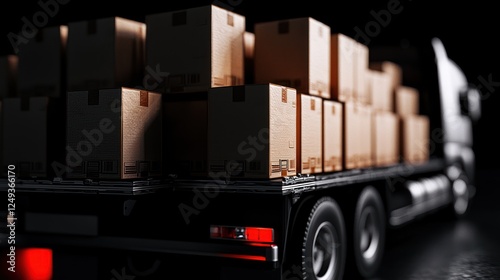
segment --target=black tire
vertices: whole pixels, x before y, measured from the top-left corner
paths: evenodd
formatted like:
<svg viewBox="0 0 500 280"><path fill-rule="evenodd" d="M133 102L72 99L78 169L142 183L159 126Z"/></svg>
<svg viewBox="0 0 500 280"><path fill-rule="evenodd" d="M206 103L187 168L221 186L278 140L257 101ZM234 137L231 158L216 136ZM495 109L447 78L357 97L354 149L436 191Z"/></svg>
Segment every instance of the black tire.
<svg viewBox="0 0 500 280"><path fill-rule="evenodd" d="M323 197L318 200L312 208L306 222L301 251L301 271L303 279L320 280L333 280L342 279L345 267L346 251L346 230L342 212L336 201L329 197Z"/></svg>
<svg viewBox="0 0 500 280"><path fill-rule="evenodd" d="M353 241L353 249L354 261L356 265L356 270L359 276L366 278L374 276L378 270L382 261L384 253L386 226L386 222L384 206L383 202L378 192L370 186L363 189L357 201L354 216Z"/></svg>
<svg viewBox="0 0 500 280"><path fill-rule="evenodd" d="M459 218L466 214L469 207L472 186L470 186L469 180L462 168L457 166L449 167L448 173L448 177L450 181L450 188L452 200L452 204L448 206L447 213L451 218ZM453 171L449 170L453 168Z"/></svg>

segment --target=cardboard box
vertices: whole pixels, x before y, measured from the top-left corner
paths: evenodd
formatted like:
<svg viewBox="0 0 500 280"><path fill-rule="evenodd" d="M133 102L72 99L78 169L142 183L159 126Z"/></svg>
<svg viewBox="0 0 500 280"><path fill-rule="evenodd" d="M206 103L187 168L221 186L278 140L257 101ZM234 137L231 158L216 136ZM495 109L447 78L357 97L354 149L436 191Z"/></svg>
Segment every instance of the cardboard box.
<svg viewBox="0 0 500 280"><path fill-rule="evenodd" d="M339 171L343 169L343 108L342 103L329 100L323 100L323 172L328 172Z"/></svg>
<svg viewBox="0 0 500 280"><path fill-rule="evenodd" d="M40 29L35 38L31 39L25 44L20 45L18 56L19 57L18 66L18 87L20 97L30 97L39 96L56 97L63 96L66 92L66 46L68 34L68 26L56 26Z"/></svg>
<svg viewBox="0 0 500 280"><path fill-rule="evenodd" d="M322 135L323 125L322 121L323 117L322 102L322 98L305 94L299 94L297 110L297 117L298 121L297 126L297 156L299 163L297 173L308 174L321 173L323 162L322 158L323 154L323 139Z"/></svg>
<svg viewBox="0 0 500 280"><path fill-rule="evenodd" d="M146 30L146 24L118 17L110 17L94 20L83 21L68 23L69 30L67 59L68 91L97 90L105 88L136 87L144 85L145 69L145 55L144 51Z"/></svg>
<svg viewBox="0 0 500 280"><path fill-rule="evenodd" d="M18 67L18 56L14 55L8 55L0 57L0 99L10 97L16 97L18 93L17 83Z"/></svg>
<svg viewBox="0 0 500 280"><path fill-rule="evenodd" d="M400 137L400 121L398 115L392 112L381 111L373 112L373 129L374 135L373 142L374 164L376 166L385 166L395 164L399 162L400 154L400 147L399 143Z"/></svg>
<svg viewBox="0 0 500 280"><path fill-rule="evenodd" d="M255 71L254 63L255 59L255 34L251 32L245 32L244 35L244 80L246 84L253 84L255 80L255 75L254 77Z"/></svg>
<svg viewBox="0 0 500 280"><path fill-rule="evenodd" d="M355 47L354 76L354 83L353 92L355 101L365 104L369 104L368 80L367 76L367 72L369 68L369 47L356 41Z"/></svg>
<svg viewBox="0 0 500 280"><path fill-rule="evenodd" d="M16 175L20 178L27 179L27 178L50 179L60 175L60 171L64 169L64 148L65 128L64 124L65 118L64 103L61 98L39 97L31 97L29 98L5 98L3 101L3 129L2 133L3 143L3 164L6 165L12 164L16 166ZM2 175L6 172L7 168L3 168Z"/></svg>
<svg viewBox="0 0 500 280"><path fill-rule="evenodd" d="M343 34L338 33L331 36L331 95L332 99L343 102L354 100L354 68L355 46L357 42L353 39Z"/></svg>
<svg viewBox="0 0 500 280"><path fill-rule="evenodd" d="M285 20L255 23L255 83L274 83L296 88L298 92L306 93L325 98L330 98L330 51L331 46L330 27L312 18L307 17Z"/></svg>
<svg viewBox="0 0 500 280"><path fill-rule="evenodd" d="M179 94L169 93L163 95L163 124L164 138L163 145L165 169L165 174L175 174L179 177L208 177L207 164L208 102L207 92L201 92L197 93L183 93Z"/></svg>
<svg viewBox="0 0 500 280"><path fill-rule="evenodd" d="M344 169L348 169L369 167L373 165L372 142L373 133L372 132L373 125L372 120L372 110L370 106L357 102L344 102Z"/></svg>
<svg viewBox="0 0 500 280"><path fill-rule="evenodd" d="M391 84L391 91L394 92L397 87L401 86L403 82L403 78L402 67L399 65L391 61L379 61L377 62L370 62L370 66L369 64L370 69L375 70L381 71L386 73L390 76Z"/></svg>
<svg viewBox="0 0 500 280"><path fill-rule="evenodd" d="M205 91L211 88L225 86L240 85L244 84L244 45L243 41L246 25L245 17L214 5L209 5L185 10L156 14L146 16L147 32L147 65L153 69L159 68L163 72L169 73L165 87L157 89L162 92L190 92Z"/></svg>
<svg viewBox="0 0 500 280"><path fill-rule="evenodd" d="M208 154L209 172L220 178L220 174L228 179L235 177L244 178L277 178L296 175L297 169L296 159L297 137L296 131L297 119L297 93L295 89L273 84L257 84L251 85L213 88L208 93Z"/></svg>
<svg viewBox="0 0 500 280"><path fill-rule="evenodd" d="M376 70L367 70L368 84L369 88L368 88L370 103L374 111L381 111L390 112L394 111L394 94L391 88L391 78L388 73Z"/></svg>
<svg viewBox="0 0 500 280"><path fill-rule="evenodd" d="M395 96L395 112L401 116L415 115L419 114L419 93L417 89L412 87L404 86L400 86L396 89Z"/></svg>
<svg viewBox="0 0 500 280"><path fill-rule="evenodd" d="M162 144L162 113L161 94L130 88L119 88L88 91L68 92L66 164L73 170L66 177L71 178L118 179L131 179L161 176Z"/></svg>
<svg viewBox="0 0 500 280"><path fill-rule="evenodd" d="M410 164L419 163L423 163L429 159L429 124L429 117L422 115L408 115L401 118L402 131L401 135L402 153L403 161Z"/></svg>

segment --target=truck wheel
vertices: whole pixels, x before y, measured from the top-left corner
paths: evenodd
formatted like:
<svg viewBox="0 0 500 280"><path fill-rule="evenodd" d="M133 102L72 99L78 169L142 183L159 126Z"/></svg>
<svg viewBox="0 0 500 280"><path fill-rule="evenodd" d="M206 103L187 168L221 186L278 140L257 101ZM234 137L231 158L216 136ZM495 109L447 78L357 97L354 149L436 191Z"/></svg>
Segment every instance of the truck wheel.
<svg viewBox="0 0 500 280"><path fill-rule="evenodd" d="M452 204L447 208L450 216L456 218L463 216L467 211L469 207L469 202L470 194L469 190L470 188L468 179L465 173L461 167L455 166L451 166L447 171L449 179L451 184Z"/></svg>
<svg viewBox="0 0 500 280"><path fill-rule="evenodd" d="M341 210L337 203L330 197L323 197L317 201L313 207L307 220L302 246L302 259L301 266L304 279L325 280L342 279L344 270L346 254L346 228Z"/></svg>
<svg viewBox="0 0 500 280"><path fill-rule="evenodd" d="M377 191L372 187L367 187L361 192L356 205L354 220L354 251L353 249L354 258L359 275L363 277L372 277L377 271L381 263L384 252L385 234L385 215L384 206L381 198Z"/></svg>

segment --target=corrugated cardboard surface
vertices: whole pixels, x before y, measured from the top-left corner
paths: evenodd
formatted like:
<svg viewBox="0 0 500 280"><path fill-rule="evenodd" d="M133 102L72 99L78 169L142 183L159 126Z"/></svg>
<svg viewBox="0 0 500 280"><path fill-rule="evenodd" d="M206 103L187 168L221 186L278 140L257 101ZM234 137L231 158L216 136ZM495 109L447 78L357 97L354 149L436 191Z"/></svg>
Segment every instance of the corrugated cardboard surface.
<svg viewBox="0 0 500 280"><path fill-rule="evenodd" d="M373 115L371 106L363 104L359 104L358 108L359 122L358 122L360 133L360 140L357 142L361 145L359 146L360 152L359 163L359 167L369 167L373 166L373 154L372 150L373 128L373 120L372 122Z"/></svg>
<svg viewBox="0 0 500 280"><path fill-rule="evenodd" d="M343 108L342 103L328 100L324 100L323 103L323 172L341 171L343 167L343 152L342 154L343 146Z"/></svg>
<svg viewBox="0 0 500 280"><path fill-rule="evenodd" d="M68 92L67 146L74 151L81 159L77 166L78 161L74 161L76 156L67 158L67 164L74 169L67 177L74 178L91 178L114 179L140 178L159 175L161 171L161 94L125 88L86 92ZM79 147L91 147L87 151Z"/></svg>
<svg viewBox="0 0 500 280"><path fill-rule="evenodd" d="M348 36L341 34L333 34L331 37L331 96L334 100L345 102L354 98L354 67L355 47L356 41Z"/></svg>
<svg viewBox="0 0 500 280"><path fill-rule="evenodd" d="M401 85L402 85L403 75L401 66L393 62L389 61L382 61L378 62L370 62L370 66L369 66L371 69L381 71L386 73L389 74L391 81L391 90L393 93L395 89Z"/></svg>
<svg viewBox="0 0 500 280"><path fill-rule="evenodd" d="M367 74L368 80L369 90L368 88L370 102L374 111L381 111L392 112L394 107L394 95L391 89L391 78L388 73L375 70L368 70Z"/></svg>
<svg viewBox="0 0 500 280"><path fill-rule="evenodd" d="M3 127L4 153L3 163L7 165L12 164L16 166L16 175L21 178L26 178L34 176L45 179L48 175L48 168L47 164L49 156L54 156L48 154L47 143L52 137L56 137L59 135L51 135L48 138L48 110L50 98L46 97L33 97L24 99L18 98L7 98L3 100L3 114L4 112ZM6 172L5 168L2 172L2 175Z"/></svg>
<svg viewBox="0 0 500 280"><path fill-rule="evenodd" d="M369 47L361 43L357 42L355 45L355 51L354 74L354 85L353 89L355 101L365 104L369 104L368 81L366 72L369 68Z"/></svg>
<svg viewBox="0 0 500 280"><path fill-rule="evenodd" d="M417 89L411 87L405 86L401 86L396 89L395 96L395 112L401 116L414 115L419 114L419 93Z"/></svg>
<svg viewBox="0 0 500 280"><path fill-rule="evenodd" d="M403 160L408 163L421 163L427 161L429 157L429 120L427 116L421 115L409 115L401 118L402 132L401 137L402 135L402 152Z"/></svg>
<svg viewBox="0 0 500 280"><path fill-rule="evenodd" d="M133 173L127 174L126 167L121 178L133 178L140 177L157 176L161 175L162 149L162 109L161 94L152 92L123 88L122 91L122 153L121 153L123 165L126 166L130 163L137 163L138 173ZM103 91L105 95L107 91Z"/></svg>
<svg viewBox="0 0 500 280"><path fill-rule="evenodd" d="M312 18L298 18L289 20L265 22L255 24L255 83L275 83L295 88L300 92L330 98L330 31L329 27Z"/></svg>
<svg viewBox="0 0 500 280"><path fill-rule="evenodd" d="M116 179L121 177L122 172L121 163L121 151L122 147L121 138L122 125L121 118L122 105L121 107L122 93L120 89L117 89L112 92L104 93L96 90L92 92L83 91L79 92L68 92L67 101L67 148L66 163L73 171L68 173L68 178L85 178L89 177L96 178L110 178ZM102 161L111 162L106 165L112 165L112 168L106 168L106 172L101 174L100 166ZM89 161L93 167L87 167Z"/></svg>
<svg viewBox="0 0 500 280"><path fill-rule="evenodd" d="M214 88L209 91L208 100L208 152L209 172L216 176L251 178L275 178L295 175L293 165L296 165L296 90L272 84L263 84L261 85L254 85Z"/></svg>
<svg viewBox="0 0 500 280"><path fill-rule="evenodd" d="M374 166L382 166L396 164L399 160L400 147L399 143L400 139L399 128L400 130L399 119L395 113L389 112L379 111L373 113L373 132L374 134L373 141Z"/></svg>
<svg viewBox="0 0 500 280"><path fill-rule="evenodd" d="M244 83L244 53L243 38L245 30L245 17L213 5L209 5L185 10L148 15L146 19L147 28L146 55L147 65L153 69L157 66L164 72L169 72L166 86L158 90L169 92L191 92L206 91L213 87L240 85Z"/></svg>
<svg viewBox="0 0 500 280"><path fill-rule="evenodd" d="M132 87L143 86L144 70L144 45L146 24L117 17L110 17L95 20L74 22L68 24L69 31L68 38L67 65L68 91L89 90L107 88L116 88L124 86Z"/></svg>
<svg viewBox="0 0 500 280"><path fill-rule="evenodd" d="M358 102L344 102L344 168L347 169L359 168L372 166L373 162L372 143L372 135L373 137L372 128L373 123L372 120L372 110L370 106L362 104Z"/></svg>
<svg viewBox="0 0 500 280"><path fill-rule="evenodd" d="M202 92L198 93L164 94L163 98L164 102L163 112L164 130L164 158L166 174L176 174L180 177L190 177L194 176L207 177L207 138L208 128L207 113L208 107L207 92Z"/></svg>
<svg viewBox="0 0 500 280"><path fill-rule="evenodd" d="M300 137L299 150L297 158L301 161L297 172L304 174L322 173L323 160L322 162L323 149L322 140L323 142L322 132L323 126L322 121L323 117L322 106L322 98L305 94L299 94L300 101L299 103L298 110L300 117L300 122L298 122L298 138Z"/></svg>
<svg viewBox="0 0 500 280"><path fill-rule="evenodd" d="M0 98L12 97L16 97L18 94L17 90L18 66L18 56L14 55L8 55L0 57Z"/></svg>
<svg viewBox="0 0 500 280"><path fill-rule="evenodd" d="M68 26L56 26L41 29L35 38L29 40L28 43L20 45L18 56L19 57L18 66L18 85L19 95L22 97L45 96L50 97L58 97L66 94L66 43L68 30Z"/></svg>

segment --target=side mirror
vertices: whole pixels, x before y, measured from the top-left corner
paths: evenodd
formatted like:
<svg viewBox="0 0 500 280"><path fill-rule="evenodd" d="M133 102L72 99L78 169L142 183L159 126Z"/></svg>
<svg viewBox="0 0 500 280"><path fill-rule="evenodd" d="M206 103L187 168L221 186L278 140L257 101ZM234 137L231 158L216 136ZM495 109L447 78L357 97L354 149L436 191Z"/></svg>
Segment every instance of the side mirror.
<svg viewBox="0 0 500 280"><path fill-rule="evenodd" d="M469 116L474 123L477 123L481 116L481 97L478 89L469 85L466 89L460 92L460 105L462 114Z"/></svg>

